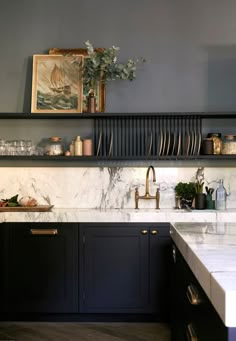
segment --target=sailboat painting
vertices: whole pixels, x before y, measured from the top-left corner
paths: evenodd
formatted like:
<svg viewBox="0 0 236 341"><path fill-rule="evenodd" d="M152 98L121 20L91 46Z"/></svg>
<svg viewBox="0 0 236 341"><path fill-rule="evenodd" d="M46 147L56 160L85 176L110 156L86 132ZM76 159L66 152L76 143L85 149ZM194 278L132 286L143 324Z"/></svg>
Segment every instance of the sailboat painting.
<svg viewBox="0 0 236 341"><path fill-rule="evenodd" d="M31 113L81 113L83 108L83 91L82 70L83 56L78 56L80 62L75 64L71 59L66 56L60 55L34 55L33 58L32 92L31 109Z"/></svg>

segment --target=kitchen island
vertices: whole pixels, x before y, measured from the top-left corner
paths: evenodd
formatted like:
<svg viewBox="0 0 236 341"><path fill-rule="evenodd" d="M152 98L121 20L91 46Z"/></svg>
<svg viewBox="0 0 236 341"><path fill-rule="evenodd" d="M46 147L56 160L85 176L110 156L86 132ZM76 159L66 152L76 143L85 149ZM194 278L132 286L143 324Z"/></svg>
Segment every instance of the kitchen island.
<svg viewBox="0 0 236 341"><path fill-rule="evenodd" d="M176 297L174 307L175 312L178 312L178 325L182 324L186 330L186 334L193 335L204 335L203 340L207 339L206 335L213 337L213 332L218 335L217 340L235 340L236 334L236 316L235 312L236 300L236 223L231 223L216 222L214 223L176 223L171 225L170 232L173 241L174 277L175 277L174 284L176 288L174 294ZM180 329L178 326L176 334L181 333ZM175 340L180 340L182 336L178 336ZM194 325L197 325L196 331ZM203 289L202 295L200 290Z"/></svg>

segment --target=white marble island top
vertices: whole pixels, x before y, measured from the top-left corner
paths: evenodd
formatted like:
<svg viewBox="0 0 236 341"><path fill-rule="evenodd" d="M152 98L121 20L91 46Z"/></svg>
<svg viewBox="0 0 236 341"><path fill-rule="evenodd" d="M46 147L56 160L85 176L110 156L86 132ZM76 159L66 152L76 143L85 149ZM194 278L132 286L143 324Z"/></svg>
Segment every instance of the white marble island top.
<svg viewBox="0 0 236 341"><path fill-rule="evenodd" d="M236 327L236 223L229 223L218 222L214 223L177 223L171 226L171 236L207 295L224 323L228 327Z"/></svg>

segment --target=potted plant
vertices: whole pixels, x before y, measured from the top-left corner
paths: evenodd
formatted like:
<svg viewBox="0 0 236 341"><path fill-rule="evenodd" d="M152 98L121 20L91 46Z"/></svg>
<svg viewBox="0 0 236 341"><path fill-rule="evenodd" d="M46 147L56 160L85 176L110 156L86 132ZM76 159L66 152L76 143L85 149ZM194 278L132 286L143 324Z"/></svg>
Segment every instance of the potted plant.
<svg viewBox="0 0 236 341"><path fill-rule="evenodd" d="M137 62L145 62L145 59L142 58L138 59L130 59L125 63L118 63L117 54L119 47L112 46L111 48L101 48L95 49L92 44L88 40L85 43L87 49L88 57L89 58L85 58L82 66L83 84L87 89L89 94L88 99L92 98L93 102L95 93L96 95L98 84L101 82L105 84L109 81L118 80L128 80L133 81L136 77Z"/></svg>
<svg viewBox="0 0 236 341"><path fill-rule="evenodd" d="M175 186L176 200L176 208L190 208L192 207L192 203L196 192L195 191L195 184L192 182L187 183L181 182L180 182Z"/></svg>
<svg viewBox="0 0 236 341"><path fill-rule="evenodd" d="M204 180L204 167L199 167L197 170L196 174L195 179L196 180L194 186L195 184L195 208L198 209L205 209L206 207L206 196L204 192L203 194Z"/></svg>

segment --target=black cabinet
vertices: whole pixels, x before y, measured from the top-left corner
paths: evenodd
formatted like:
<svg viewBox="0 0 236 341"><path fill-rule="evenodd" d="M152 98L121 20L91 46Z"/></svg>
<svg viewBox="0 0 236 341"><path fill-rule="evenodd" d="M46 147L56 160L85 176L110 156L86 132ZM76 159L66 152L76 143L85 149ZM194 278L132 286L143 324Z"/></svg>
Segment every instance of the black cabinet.
<svg viewBox="0 0 236 341"><path fill-rule="evenodd" d="M3 292L6 299L4 309L6 312L65 313L78 312L78 224L66 223L6 223L6 236L5 241L7 245L4 257L5 261L4 282Z"/></svg>
<svg viewBox="0 0 236 341"><path fill-rule="evenodd" d="M90 224L80 224L81 248L81 254L80 259L82 259L80 276L81 284L81 296L83 299L80 304L81 312L92 313L154 313L158 315L161 320L167 318L169 307L168 295L169 279L170 249L169 224L125 223L106 223L102 224L98 223Z"/></svg>
<svg viewBox="0 0 236 341"><path fill-rule="evenodd" d="M232 341L236 339L236 328L227 328L222 321L195 277L176 246L173 243L172 250L172 277L171 290L172 294L171 315L172 341L194 340L201 341L217 340L222 341Z"/></svg>

